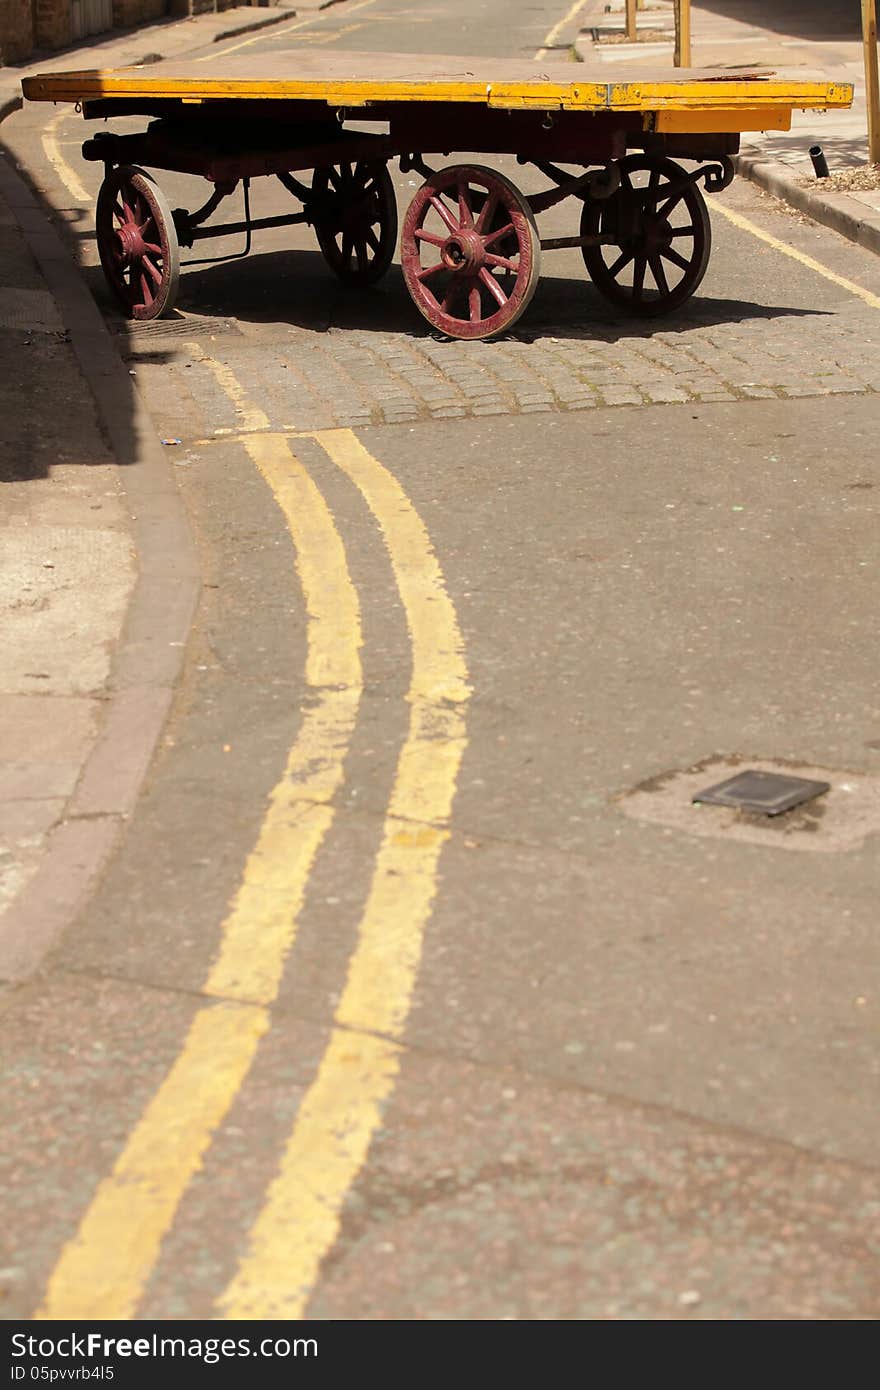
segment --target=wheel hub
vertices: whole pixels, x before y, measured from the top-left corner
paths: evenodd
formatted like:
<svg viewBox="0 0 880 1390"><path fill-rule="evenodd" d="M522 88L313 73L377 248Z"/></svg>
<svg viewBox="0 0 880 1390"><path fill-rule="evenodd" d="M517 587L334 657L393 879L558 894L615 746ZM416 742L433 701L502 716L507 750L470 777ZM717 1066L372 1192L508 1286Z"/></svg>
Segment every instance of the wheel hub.
<svg viewBox="0 0 880 1390"><path fill-rule="evenodd" d="M144 256L146 252L146 247L140 230L136 225L126 224L116 230L115 237L118 255L121 262L127 265Z"/></svg>
<svg viewBox="0 0 880 1390"><path fill-rule="evenodd" d="M475 274L486 264L483 238L474 229L461 229L450 236L441 249L441 258L447 269L465 274Z"/></svg>
<svg viewBox="0 0 880 1390"><path fill-rule="evenodd" d="M646 248L649 252L659 252L670 248L672 240L672 227L667 218L648 219L645 229L644 241Z"/></svg>

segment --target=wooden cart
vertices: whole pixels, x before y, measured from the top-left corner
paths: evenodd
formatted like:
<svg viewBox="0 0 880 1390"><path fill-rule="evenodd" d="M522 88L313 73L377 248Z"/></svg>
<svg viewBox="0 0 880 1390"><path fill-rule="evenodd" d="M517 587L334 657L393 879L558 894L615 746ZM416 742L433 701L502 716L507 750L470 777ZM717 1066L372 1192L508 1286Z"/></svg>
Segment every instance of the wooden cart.
<svg viewBox="0 0 880 1390"><path fill-rule="evenodd" d="M75 103L87 119L152 118L140 134L97 133L83 145L84 158L103 163L106 172L97 200L97 242L106 278L126 315L149 320L171 309L179 281L180 250L206 238L242 233L248 250L254 230L308 222L331 269L354 288L373 284L389 269L397 243L397 208L387 163L394 158L426 179L405 212L400 247L403 275L414 304L431 325L453 338L486 338L509 328L526 309L538 282L542 252L577 246L596 289L629 314L660 315L681 305L698 287L707 267L712 233L702 189L715 193L730 184L741 131L789 128L792 110L846 107L853 99L847 84L778 80L771 74L721 75L693 70L610 83L578 64L288 50L254 58L237 56L178 65L40 75L22 81L29 100ZM459 150L512 155L547 176L547 191L524 196L509 178L480 163L452 163L435 171L425 159ZM206 179L213 189L201 208L173 210L149 170L177 171ZM250 181L273 175L299 204L299 211L277 217L251 216ZM580 225L571 236L540 240L535 217L568 197L580 202ZM208 218L241 184L245 216L236 222L207 226Z"/></svg>

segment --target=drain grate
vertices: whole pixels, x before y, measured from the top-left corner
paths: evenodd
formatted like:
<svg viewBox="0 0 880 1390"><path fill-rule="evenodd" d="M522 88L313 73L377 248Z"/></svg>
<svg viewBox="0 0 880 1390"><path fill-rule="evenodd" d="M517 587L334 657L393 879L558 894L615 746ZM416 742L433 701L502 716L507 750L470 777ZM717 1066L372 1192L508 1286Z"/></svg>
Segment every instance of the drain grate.
<svg viewBox="0 0 880 1390"><path fill-rule="evenodd" d="M147 321L125 320L113 321L113 330L118 337L129 340L133 346L139 347L144 342L154 343L169 339L192 338L209 333L212 338L222 335L242 336L240 328L230 320L220 318L216 319L205 316L181 316L174 318Z"/></svg>
<svg viewBox="0 0 880 1390"><path fill-rule="evenodd" d="M724 806L771 816L779 815L830 790L830 783L779 774L753 769L749 769L693 795L692 802Z"/></svg>

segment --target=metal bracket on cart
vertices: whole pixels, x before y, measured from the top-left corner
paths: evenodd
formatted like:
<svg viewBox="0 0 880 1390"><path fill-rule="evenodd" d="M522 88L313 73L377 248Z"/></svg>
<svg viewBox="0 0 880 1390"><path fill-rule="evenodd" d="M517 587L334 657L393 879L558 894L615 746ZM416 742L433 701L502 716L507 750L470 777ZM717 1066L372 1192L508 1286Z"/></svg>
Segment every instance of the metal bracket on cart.
<svg viewBox="0 0 880 1390"><path fill-rule="evenodd" d="M431 179L436 171L426 164L421 155L417 153L399 155L399 166L401 173L405 174L414 170L422 175L425 180Z"/></svg>
<svg viewBox="0 0 880 1390"><path fill-rule="evenodd" d="M716 164L703 166L696 174L703 177L705 190L710 193L718 193L730 186L735 176L735 170L732 159L727 156L719 156Z"/></svg>

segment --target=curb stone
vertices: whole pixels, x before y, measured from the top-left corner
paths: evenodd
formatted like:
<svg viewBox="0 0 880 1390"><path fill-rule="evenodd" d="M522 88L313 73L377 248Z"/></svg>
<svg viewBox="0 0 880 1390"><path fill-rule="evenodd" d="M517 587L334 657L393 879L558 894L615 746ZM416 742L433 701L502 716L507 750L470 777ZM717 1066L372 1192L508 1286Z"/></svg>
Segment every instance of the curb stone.
<svg viewBox="0 0 880 1390"><path fill-rule="evenodd" d="M135 439L137 464L119 467L119 478L129 510L137 573L112 662L104 716L96 738L83 761L77 785L59 821L49 833L39 867L3 915L0 948L0 981L19 981L29 976L88 900L97 876L115 847L134 806L170 708L197 605L201 581L197 555L184 508L155 427L120 358L102 316L79 271L33 195L5 157L0 159L0 189L51 292L117 462L131 456Z"/></svg>
<svg viewBox="0 0 880 1390"><path fill-rule="evenodd" d="M872 215L866 205L844 193L830 195L821 193L801 184L798 178L781 162L768 159L758 152L745 152L733 157L737 174L748 179L768 192L812 218L875 254L880 256L880 213Z"/></svg>
<svg viewBox="0 0 880 1390"><path fill-rule="evenodd" d="M212 41L216 43L274 26L297 16L297 9L287 7L263 19L255 19L215 34ZM332 4L335 0L328 0Z"/></svg>
<svg viewBox="0 0 880 1390"><path fill-rule="evenodd" d="M22 96L6 95L0 94L0 123L9 116L23 107L23 100Z"/></svg>

